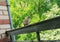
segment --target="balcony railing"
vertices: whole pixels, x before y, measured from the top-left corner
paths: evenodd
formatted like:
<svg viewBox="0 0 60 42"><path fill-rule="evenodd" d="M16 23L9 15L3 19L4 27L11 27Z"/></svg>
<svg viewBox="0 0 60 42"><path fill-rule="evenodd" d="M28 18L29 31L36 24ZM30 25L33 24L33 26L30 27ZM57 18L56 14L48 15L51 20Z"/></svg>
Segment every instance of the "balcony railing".
<svg viewBox="0 0 60 42"><path fill-rule="evenodd" d="M58 17L57 17L50 19L40 22L30 25L16 29L8 31L7 30L7 34L11 36L11 38L12 42L16 42L14 41L13 41L12 37L13 39L12 35L21 34L29 33L33 32L37 32L47 30L57 29L60 28L60 16ZM46 42L50 41L48 42L60 42L59 40L56 40L54 41L55 40L51 41L47 40L49 41L41 41L42 40L39 41L38 39L38 42ZM38 37L37 36L37 38L38 38Z"/></svg>

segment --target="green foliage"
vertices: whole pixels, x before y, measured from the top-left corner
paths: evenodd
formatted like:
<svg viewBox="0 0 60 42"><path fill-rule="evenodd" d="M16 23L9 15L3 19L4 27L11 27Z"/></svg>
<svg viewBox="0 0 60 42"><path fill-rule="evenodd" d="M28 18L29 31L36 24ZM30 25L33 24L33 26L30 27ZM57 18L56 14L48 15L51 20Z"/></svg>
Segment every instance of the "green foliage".
<svg viewBox="0 0 60 42"><path fill-rule="evenodd" d="M56 0L57 3L60 8L60 0Z"/></svg>
<svg viewBox="0 0 60 42"><path fill-rule="evenodd" d="M60 15L60 4L59 3L60 1L59 0L13 0L13 1L12 0L9 0L9 4L10 4L10 11L11 11L12 19L13 20L13 25L16 30L18 27L23 27L24 25L23 25L23 21L26 16L30 16L32 18L30 19L30 24L33 24L37 22L40 22L44 20L46 20L50 18L52 18ZM43 31L41 32L41 38L44 39L46 38L50 40L56 39L56 37L54 37L54 33L55 33L55 35L60 33L56 33L54 32L54 30L50 30L50 31ZM23 34L22 35L19 35L18 36L16 35L16 38L17 40L36 40L36 34L35 33ZM57 32L58 30L55 30ZM47 34L45 34L46 32ZM47 35L49 35L48 37ZM51 36L51 38L49 38ZM45 35L43 36L43 35ZM54 38L52 39L52 38ZM49 34L50 34L50 35ZM52 36L51 35L52 35Z"/></svg>

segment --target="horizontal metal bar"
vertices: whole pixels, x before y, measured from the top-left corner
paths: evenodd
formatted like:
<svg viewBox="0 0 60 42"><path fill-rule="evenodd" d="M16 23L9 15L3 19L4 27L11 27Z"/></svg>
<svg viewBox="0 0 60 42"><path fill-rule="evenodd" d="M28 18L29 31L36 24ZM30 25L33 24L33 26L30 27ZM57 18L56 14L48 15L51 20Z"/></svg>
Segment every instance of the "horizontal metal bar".
<svg viewBox="0 0 60 42"><path fill-rule="evenodd" d="M60 27L60 16L55 18L50 19L40 22L30 25L16 29L8 31L6 32L10 35L13 35L26 33L34 32L41 31L45 30L56 29Z"/></svg>

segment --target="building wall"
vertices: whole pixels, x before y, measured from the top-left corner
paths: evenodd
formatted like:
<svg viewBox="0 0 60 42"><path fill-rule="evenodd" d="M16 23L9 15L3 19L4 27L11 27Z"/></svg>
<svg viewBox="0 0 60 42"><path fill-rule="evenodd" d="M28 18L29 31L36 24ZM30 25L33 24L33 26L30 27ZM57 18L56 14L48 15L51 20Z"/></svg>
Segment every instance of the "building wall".
<svg viewBox="0 0 60 42"><path fill-rule="evenodd" d="M0 0L0 37L1 39L4 35L5 31L11 30L10 29L10 23L8 13L6 4L6 0Z"/></svg>

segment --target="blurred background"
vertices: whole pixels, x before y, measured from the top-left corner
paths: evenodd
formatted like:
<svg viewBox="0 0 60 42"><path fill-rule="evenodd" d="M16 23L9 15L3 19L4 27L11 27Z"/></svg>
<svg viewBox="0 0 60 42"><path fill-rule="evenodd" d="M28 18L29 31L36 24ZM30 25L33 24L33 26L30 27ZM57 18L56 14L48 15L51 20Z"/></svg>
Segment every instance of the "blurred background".
<svg viewBox="0 0 60 42"><path fill-rule="evenodd" d="M20 27L24 27L23 21L25 17L29 16L30 18L30 24L32 24L46 20L52 18L59 16L60 16L60 0L9 0L10 8L11 16L12 14L13 27L16 29ZM53 30L41 31L40 36L41 34L41 40L60 40L59 36L60 38L60 29L55 29ZM16 38L17 41L22 40L20 41L28 40L32 40L37 41L36 37L36 33L35 32L34 33L22 34L16 35L15 34Z"/></svg>

